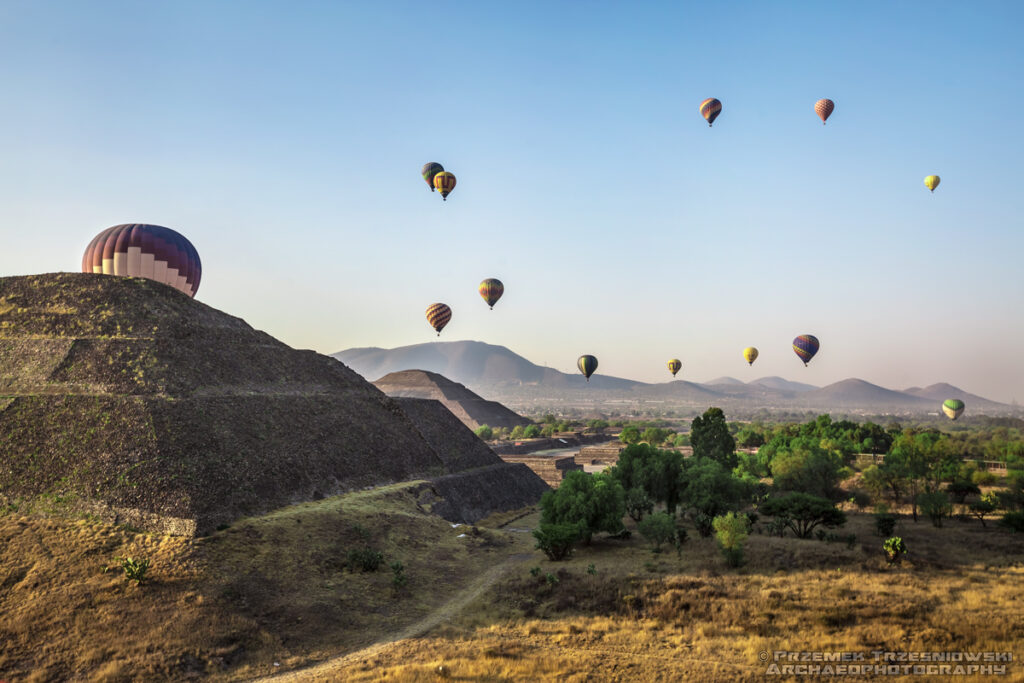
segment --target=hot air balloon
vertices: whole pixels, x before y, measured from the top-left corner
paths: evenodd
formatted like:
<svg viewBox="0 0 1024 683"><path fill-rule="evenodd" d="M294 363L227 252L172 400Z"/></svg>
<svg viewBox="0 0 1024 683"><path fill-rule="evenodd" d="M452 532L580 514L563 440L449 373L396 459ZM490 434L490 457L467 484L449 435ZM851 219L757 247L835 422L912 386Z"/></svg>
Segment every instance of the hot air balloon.
<svg viewBox="0 0 1024 683"><path fill-rule="evenodd" d="M434 185L434 179L437 174L444 171L443 167L441 164L434 162L429 162L422 167L421 172L423 178L430 187L432 192L435 190Z"/></svg>
<svg viewBox="0 0 1024 683"><path fill-rule="evenodd" d="M940 183L940 177L936 175L929 175L925 177L924 182L925 186L932 192L934 192L934 190Z"/></svg>
<svg viewBox="0 0 1024 683"><path fill-rule="evenodd" d="M451 308L447 305L443 303L433 303L426 310L426 317L429 323L437 332L439 337L441 331L451 319L452 313Z"/></svg>
<svg viewBox="0 0 1024 683"><path fill-rule="evenodd" d="M673 359L667 362L667 366L671 373L674 378L678 372L682 367L681 361L677 359Z"/></svg>
<svg viewBox="0 0 1024 683"><path fill-rule="evenodd" d="M480 283L478 290L480 294L492 310L494 305L501 297L504 291L504 287L502 282L495 278L487 278Z"/></svg>
<svg viewBox="0 0 1024 683"><path fill-rule="evenodd" d="M710 128L722 109L722 104L717 98L708 98L702 102L699 108L701 114L707 121Z"/></svg>
<svg viewBox="0 0 1024 683"><path fill-rule="evenodd" d="M758 356L758 350L754 347L748 347L743 350L743 356L750 366L755 361Z"/></svg>
<svg viewBox="0 0 1024 683"><path fill-rule="evenodd" d="M441 194L442 198L446 201L446 197L454 188L456 184L456 178L451 172L441 171L436 174L433 179L433 185Z"/></svg>
<svg viewBox="0 0 1024 683"><path fill-rule="evenodd" d="M591 355L583 355L578 358L577 365L582 374L586 377L589 383L589 378L596 370L598 366L598 362L595 356Z"/></svg>
<svg viewBox="0 0 1024 683"><path fill-rule="evenodd" d="M82 258L82 271L88 273L142 277L169 285L194 298L200 282L202 269L199 255L189 240L174 230L161 226L145 224L124 224L111 227L98 234L88 245Z"/></svg>
<svg viewBox="0 0 1024 683"><path fill-rule="evenodd" d="M829 99L820 99L815 104L814 108L816 113L822 121L824 126L827 119L833 111L835 106L833 101Z"/></svg>
<svg viewBox="0 0 1024 683"><path fill-rule="evenodd" d="M958 399L947 399L942 406L943 411L948 418L955 421L963 412L965 408L964 402Z"/></svg>
<svg viewBox="0 0 1024 683"><path fill-rule="evenodd" d="M806 366L819 350L820 345L818 339L812 335L800 335L793 340L793 350L804 363Z"/></svg>

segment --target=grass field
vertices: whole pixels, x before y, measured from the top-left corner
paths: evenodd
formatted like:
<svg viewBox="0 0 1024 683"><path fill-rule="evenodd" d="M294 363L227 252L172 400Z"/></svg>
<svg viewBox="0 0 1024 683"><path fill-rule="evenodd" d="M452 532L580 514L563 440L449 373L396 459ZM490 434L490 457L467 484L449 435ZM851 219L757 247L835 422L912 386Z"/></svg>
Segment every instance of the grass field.
<svg viewBox="0 0 1024 683"><path fill-rule="evenodd" d="M0 679L11 681L249 680L279 674L280 681L393 680L533 681L538 680L762 680L766 674L761 651L994 651L1024 654L1024 536L971 521L948 520L942 529L902 517L897 529L911 551L902 567L888 568L870 515L852 513L844 532L858 535L854 545L752 534L744 568L728 569L712 539L700 539L693 530L680 555L673 549L655 555L638 534L627 540L597 539L565 562L552 563L534 548L528 529L537 523L537 513L497 516L468 531L420 511L409 485L398 485L286 508L194 541L138 533L89 521L10 513L0 516ZM369 545L383 552L385 567L368 574L345 566L348 551ZM126 579L114 558L128 555L151 559L151 579L139 585ZM402 561L409 583L395 589L387 562ZM1000 680L1022 680L1024 669L1014 661Z"/></svg>

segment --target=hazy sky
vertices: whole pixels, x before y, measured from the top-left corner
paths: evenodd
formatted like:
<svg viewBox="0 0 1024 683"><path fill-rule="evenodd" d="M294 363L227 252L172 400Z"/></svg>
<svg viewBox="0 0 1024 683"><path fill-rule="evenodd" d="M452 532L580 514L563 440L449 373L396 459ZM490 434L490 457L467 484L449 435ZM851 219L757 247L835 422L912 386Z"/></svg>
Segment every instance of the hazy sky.
<svg viewBox="0 0 1024 683"><path fill-rule="evenodd" d="M48 2L0 1L0 274L78 270L83 249L96 232L122 222L154 222L185 233L204 259L199 299L295 346L329 353L354 346L394 347L437 339L423 316L428 304L442 300L455 311L440 340L474 339L507 346L535 362L571 372L580 353L596 354L600 372L647 381L668 381L667 359L681 358L685 380L776 375L820 385L855 376L895 389L946 381L997 400L1024 399L1024 247L1021 188L1024 2L707 3L489 2ZM418 172L427 161L439 161L459 179L447 203L429 191ZM807 369L792 352L791 339L802 332L816 334L823 348ZM504 280L506 295L491 312L475 289L485 276ZM704 97L719 97L725 108L711 130L697 112ZM827 127L812 112L822 96L837 102ZM751 369L740 356L747 344L762 354ZM934 195L921 182L931 172L943 178Z"/></svg>

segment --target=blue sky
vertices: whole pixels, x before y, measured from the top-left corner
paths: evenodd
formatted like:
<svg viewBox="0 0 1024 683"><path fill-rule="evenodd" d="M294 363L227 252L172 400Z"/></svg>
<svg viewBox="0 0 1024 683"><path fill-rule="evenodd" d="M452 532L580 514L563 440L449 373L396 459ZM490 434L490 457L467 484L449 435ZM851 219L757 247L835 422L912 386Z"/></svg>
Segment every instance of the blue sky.
<svg viewBox="0 0 1024 683"><path fill-rule="evenodd" d="M25 2L0 2L0 274L77 270L85 244L104 227L125 222L151 222L175 228L196 244L205 267L198 299L298 347L331 352L354 346L390 347L435 340L422 312L435 300L450 304L455 313L441 340L476 339L506 346L538 363L573 372L576 356L592 352L605 373L649 381L668 380L667 359L683 360L682 379L781 377L822 385L854 375L895 389L946 381L998 400L1024 399L1022 233L1020 178L1024 6L1014 2L660 3ZM426 161L439 161L459 179L447 203L429 191L417 173ZM801 332L821 338L820 355L805 369L789 347ZM485 276L503 279L507 294L491 312L475 288ZM702 99L722 99L724 110L710 131L697 112ZM836 111L824 128L812 111L821 96L835 100ZM750 369L739 354L749 344L762 355ZM921 183L932 172L943 178L933 195Z"/></svg>

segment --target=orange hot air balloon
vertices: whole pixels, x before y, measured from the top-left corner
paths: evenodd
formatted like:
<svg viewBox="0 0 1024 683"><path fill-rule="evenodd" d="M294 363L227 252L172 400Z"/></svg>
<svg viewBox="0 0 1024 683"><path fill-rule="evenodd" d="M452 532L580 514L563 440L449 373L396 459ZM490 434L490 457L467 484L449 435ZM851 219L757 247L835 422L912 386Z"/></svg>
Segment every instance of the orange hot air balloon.
<svg viewBox="0 0 1024 683"><path fill-rule="evenodd" d="M443 329L451 319L452 313L451 308L447 305L443 303L433 303L426 310L426 317L429 324L436 330L438 337Z"/></svg>
<svg viewBox="0 0 1024 683"><path fill-rule="evenodd" d="M699 110L704 119L707 120L710 128L722 109L722 104L717 98L707 98L700 105Z"/></svg>
<svg viewBox="0 0 1024 683"><path fill-rule="evenodd" d="M833 101L829 99L820 99L815 104L814 108L816 113L822 121L824 126L827 119L832 113L835 106Z"/></svg>
<svg viewBox="0 0 1024 683"><path fill-rule="evenodd" d="M165 227L147 224L124 224L111 227L98 234L88 245L82 258L82 271L88 273L142 277L169 285L194 298L200 282L202 269L200 257L191 242L178 232Z"/></svg>
<svg viewBox="0 0 1024 683"><path fill-rule="evenodd" d="M441 171L434 176L433 183L436 189L445 201L447 196L454 188L456 184L456 177L452 173L445 171Z"/></svg>

